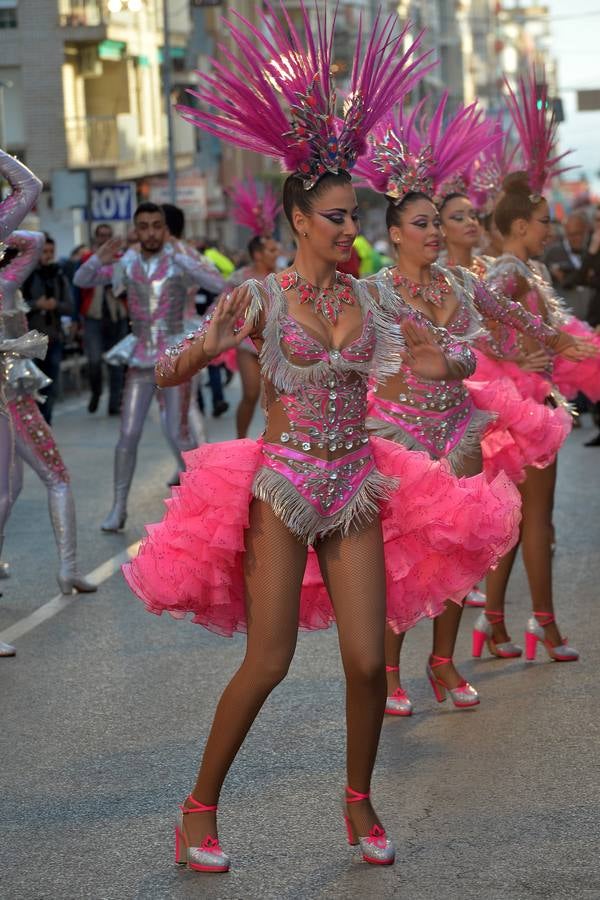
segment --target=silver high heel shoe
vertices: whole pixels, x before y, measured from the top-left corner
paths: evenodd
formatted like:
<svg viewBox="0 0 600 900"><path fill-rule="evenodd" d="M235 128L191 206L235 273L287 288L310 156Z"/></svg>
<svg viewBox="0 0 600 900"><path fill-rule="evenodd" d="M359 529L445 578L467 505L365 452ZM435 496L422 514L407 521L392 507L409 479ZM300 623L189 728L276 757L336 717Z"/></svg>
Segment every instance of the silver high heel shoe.
<svg viewBox="0 0 600 900"><path fill-rule="evenodd" d="M175 829L175 860L177 864L184 865L193 870L197 871L215 873L224 873L229 871L230 865L230 858L220 847L217 836L207 835L198 847L189 846L183 826L184 816L190 814L216 811L218 806L207 806L197 801L190 794L186 801L193 805L188 808L182 805L179 806L180 812Z"/></svg>
<svg viewBox="0 0 600 900"><path fill-rule="evenodd" d="M496 643L493 637L493 625L504 623L504 614L500 612L482 612L476 620L472 634L472 655L477 658L481 657L484 643L486 643L490 654L499 658L515 658L522 657L523 649L511 641Z"/></svg>
<svg viewBox="0 0 600 900"><path fill-rule="evenodd" d="M392 865L395 860L395 847L392 841L388 839L385 830L379 825L374 825L366 837L359 837L345 809L344 816L347 831L348 843L352 846L360 846L364 861L370 864L379 865ZM360 793L347 786L346 790L345 805L369 799L371 794Z"/></svg>
<svg viewBox="0 0 600 900"><path fill-rule="evenodd" d="M0 641L0 657L14 657L16 654L16 649L11 645Z"/></svg>
<svg viewBox="0 0 600 900"><path fill-rule="evenodd" d="M554 623L555 619L554 614L543 612L534 612L532 617L528 620L525 633L526 655L526 661L533 661L536 656L538 641L544 645L551 659L559 662L576 661L580 658L578 651L568 645L566 638L561 638L561 644L555 647L550 644L545 635L544 627ZM537 619L541 620L538 625Z"/></svg>
<svg viewBox="0 0 600 900"><path fill-rule="evenodd" d="M413 709L413 705L405 690L400 685L392 694L388 695L386 699L385 714L397 716L408 716L412 715ZM399 666L386 666L386 672L399 671Z"/></svg>
<svg viewBox="0 0 600 900"><path fill-rule="evenodd" d="M450 687L433 671L438 667L447 663L452 663L452 658L439 657L439 656L432 654L426 668L426 672L437 701L442 702L446 700L446 694L448 693L455 707L460 708L467 708L475 706L481 702L478 693L474 687L464 679L454 688Z"/></svg>

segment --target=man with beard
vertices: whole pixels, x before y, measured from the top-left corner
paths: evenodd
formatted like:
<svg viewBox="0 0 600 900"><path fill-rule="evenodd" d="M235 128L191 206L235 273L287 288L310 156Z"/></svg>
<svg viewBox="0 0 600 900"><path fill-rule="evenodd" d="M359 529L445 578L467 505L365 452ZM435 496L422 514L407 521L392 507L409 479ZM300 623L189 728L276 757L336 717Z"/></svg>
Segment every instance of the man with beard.
<svg viewBox="0 0 600 900"><path fill-rule="evenodd" d="M102 524L102 531L113 532L124 528L127 512L127 499L135 468L137 449L146 416L156 389L154 381L154 365L167 347L180 341L185 336L184 319L189 288L196 284L216 293L222 290L224 282L217 270L206 260L186 255L170 241L163 210L155 203L145 202L138 206L133 219L140 247L131 247L119 260L120 240L110 239L77 271L74 281L77 286L84 288L100 284L111 284L115 297L126 297L132 333L114 346L105 356L107 363L129 366L122 407L120 437L115 451L114 472L114 500L112 510ZM197 446L196 436L190 431L188 413L191 392L189 384L163 390L158 395L163 432L176 458L179 472L184 468L182 452Z"/></svg>

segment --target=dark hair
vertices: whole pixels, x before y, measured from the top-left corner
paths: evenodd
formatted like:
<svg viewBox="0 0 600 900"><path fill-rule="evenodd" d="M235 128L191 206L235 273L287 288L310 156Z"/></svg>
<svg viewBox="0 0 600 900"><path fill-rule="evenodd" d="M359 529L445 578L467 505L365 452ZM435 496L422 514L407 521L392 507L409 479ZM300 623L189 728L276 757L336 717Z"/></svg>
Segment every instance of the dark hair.
<svg viewBox="0 0 600 900"><path fill-rule="evenodd" d="M257 253L264 249L267 238L263 236L259 235L255 235L247 244L247 251L250 257L253 259Z"/></svg>
<svg viewBox="0 0 600 900"><path fill-rule="evenodd" d="M170 203L163 203L161 206L169 232L176 238L181 238L183 235L185 227L185 215L182 209Z"/></svg>
<svg viewBox="0 0 600 900"><path fill-rule="evenodd" d="M97 237L101 229L108 229L111 233L112 235L113 231L113 228L111 224L107 223L100 223L95 227L94 232L94 236L96 236Z"/></svg>
<svg viewBox="0 0 600 900"><path fill-rule="evenodd" d="M306 215L311 215L314 202L332 186L351 184L351 176L347 171L342 171L337 174L327 173L321 177L315 186L307 192L304 186L304 181L298 175L289 175L283 186L283 206L285 215L294 233L293 216L294 207Z"/></svg>
<svg viewBox="0 0 600 900"><path fill-rule="evenodd" d="M139 215L146 213L153 214L159 213L164 220L165 218L165 214L161 206L149 201L144 201L138 205L134 213L133 220L135 222Z"/></svg>
<svg viewBox="0 0 600 900"><path fill-rule="evenodd" d="M537 206L542 202L543 198L537 200L533 196L526 172L521 171L509 174L503 182L502 191L494 212L494 218L497 228L504 237L508 236L513 222L518 219L530 220Z"/></svg>
<svg viewBox="0 0 600 900"><path fill-rule="evenodd" d="M44 236L44 242L50 244L55 245L55 241L51 235L47 232L45 231L43 232Z"/></svg>
<svg viewBox="0 0 600 900"><path fill-rule="evenodd" d="M402 214L408 206L417 201L423 199L427 200L433 204L432 198L422 192L409 191L402 199L400 203L396 203L392 198L388 197L388 205L386 211L386 226L388 230L393 226L399 226L401 223Z"/></svg>
<svg viewBox="0 0 600 900"><path fill-rule="evenodd" d="M440 214L447 203L455 199L460 198L470 200L467 194L460 191L456 191L450 193L443 198L437 207Z"/></svg>
<svg viewBox="0 0 600 900"><path fill-rule="evenodd" d="M5 248L3 255L0 251L0 269L1 269L8 265L13 259L19 255L19 249L16 247L11 247L9 246Z"/></svg>

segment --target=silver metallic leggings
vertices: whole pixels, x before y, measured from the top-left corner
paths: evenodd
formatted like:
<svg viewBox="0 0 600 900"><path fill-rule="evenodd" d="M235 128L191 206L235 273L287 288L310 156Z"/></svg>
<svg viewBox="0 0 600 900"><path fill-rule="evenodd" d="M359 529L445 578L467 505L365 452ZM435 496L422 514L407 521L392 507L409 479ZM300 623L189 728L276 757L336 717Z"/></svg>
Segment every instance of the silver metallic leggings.
<svg viewBox="0 0 600 900"><path fill-rule="evenodd" d="M56 541L60 564L59 578L68 579L77 575L75 506L68 472L56 445L52 431L45 421L33 397L25 396L8 404L9 416L0 415L0 535L4 535L4 527L23 484L23 462L27 463L37 474L47 489L50 517Z"/></svg>
<svg viewBox="0 0 600 900"><path fill-rule="evenodd" d="M162 430L177 462L178 472L184 469L182 453L197 446L201 437L197 432L197 422L190 417L191 383L164 389L159 392L155 385L153 371L131 368L128 373L123 401L120 436L115 450L114 487L114 504L111 513L105 522L106 530L112 530L112 526L118 527L126 515L127 498L135 469L138 446L147 414L154 394L158 394Z"/></svg>

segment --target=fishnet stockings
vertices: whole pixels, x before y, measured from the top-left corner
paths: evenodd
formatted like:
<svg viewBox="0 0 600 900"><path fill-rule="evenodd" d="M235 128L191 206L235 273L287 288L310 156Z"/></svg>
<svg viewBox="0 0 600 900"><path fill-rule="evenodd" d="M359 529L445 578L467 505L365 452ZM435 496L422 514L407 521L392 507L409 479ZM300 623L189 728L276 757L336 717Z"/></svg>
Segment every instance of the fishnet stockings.
<svg viewBox="0 0 600 900"><path fill-rule="evenodd" d="M299 616L299 600L307 550L277 518L268 504L254 499L251 506L244 561L248 619L248 639L244 660L224 691L217 707L193 795L204 804L217 804L224 779L253 722L271 691L286 675L295 650ZM334 536L322 542L317 549L320 567L331 597L338 624L339 641L346 678L347 750L348 783L357 791L367 792L376 755L385 702L384 643L385 609L385 576L381 530L378 521L365 530L347 537ZM191 841L200 841L207 833L215 831L214 812L186 817L186 830ZM352 804L352 819L360 834L366 834L376 819L368 802Z"/></svg>

